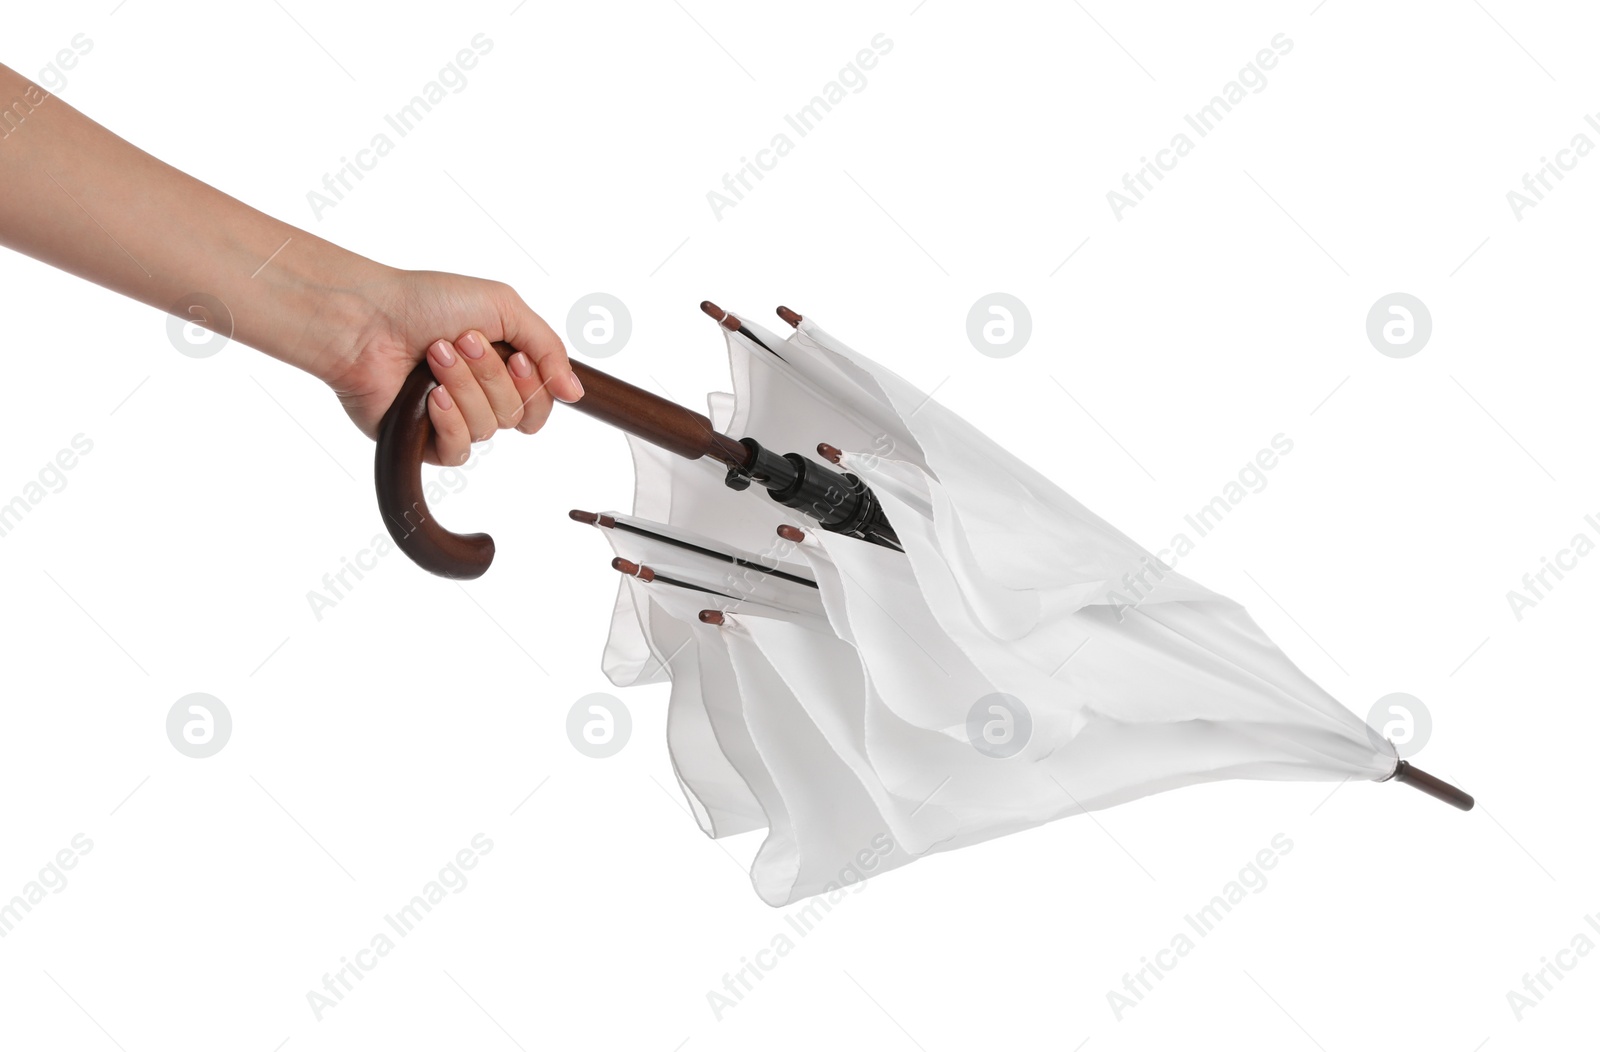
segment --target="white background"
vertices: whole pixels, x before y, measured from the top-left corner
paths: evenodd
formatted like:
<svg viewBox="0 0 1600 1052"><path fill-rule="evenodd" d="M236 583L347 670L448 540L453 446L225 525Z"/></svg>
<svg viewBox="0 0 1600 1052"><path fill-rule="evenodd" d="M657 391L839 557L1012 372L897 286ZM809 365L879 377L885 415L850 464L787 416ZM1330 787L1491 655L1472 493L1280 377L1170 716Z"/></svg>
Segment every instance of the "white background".
<svg viewBox="0 0 1600 1052"><path fill-rule="evenodd" d="M496 534L501 554L488 577L461 588L390 556L318 621L306 595L381 532L369 481L371 448L317 381L236 345L206 360L177 354L162 315L12 254L0 255L7 382L0 502L17 495L80 432L94 448L0 545L5 653L0 898L15 895L79 832L94 842L69 879L0 941L0 1044L80 1049L545 1048L992 1048L1551 1049L1593 1041L1600 954L1587 956L1519 1023L1506 997L1600 912L1593 828L1595 558L1584 561L1518 621L1505 596L1600 512L1594 477L1594 252L1600 161L1588 157L1520 221L1505 197L1600 109L1592 14L1580 6L1461 2L1185 5L727 2L358 4L100 2L9 5L2 61L34 77L79 32L94 43L59 95L146 149L266 211L387 263L508 279L559 329L578 296L605 290L629 305L633 338L601 367L693 406L726 383L723 342L696 304L707 297L777 327L771 307L789 304L958 410L1149 548L1158 549L1280 431L1295 447L1180 570L1241 602L1298 663L1360 715L1390 691L1422 698L1435 731L1416 761L1479 796L1468 815L1398 785L1238 782L1185 789L922 861L848 896L720 1021L705 996L788 926L741 873L760 837L705 840L679 801L663 740L664 687L625 691L635 736L613 759L580 756L563 730L574 700L610 688L597 666L615 585L603 540L565 519L567 508L627 508L632 477L621 438L562 408L539 437L498 437L440 517ZM454 893L319 1023L306 997L480 831L495 847ZM305 197L480 32L494 50L342 203L316 220ZM1143 202L1117 220L1105 197L1280 32L1294 48ZM1254 893L1119 1022L1106 998L1280 832L1295 846ZM894 49L739 205L717 217L705 197L880 32ZM1030 306L1032 340L1013 358L980 356L965 337L968 307L998 289ZM173 701L197 690L224 700L235 728L216 757L181 756L164 732ZM1381 356L1364 333L1368 308L1396 290L1426 302L1434 333L1412 358Z"/></svg>

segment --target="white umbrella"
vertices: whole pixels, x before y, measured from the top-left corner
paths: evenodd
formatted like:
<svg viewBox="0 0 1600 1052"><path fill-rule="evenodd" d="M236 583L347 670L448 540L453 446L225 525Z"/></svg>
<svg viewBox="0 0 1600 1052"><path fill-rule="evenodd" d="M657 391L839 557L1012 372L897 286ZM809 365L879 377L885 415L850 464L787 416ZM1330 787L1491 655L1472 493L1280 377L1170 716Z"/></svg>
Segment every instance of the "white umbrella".
<svg viewBox="0 0 1600 1052"><path fill-rule="evenodd" d="M1395 748L1296 668L1237 604L1181 576L928 395L790 311L779 309L796 331L784 339L705 304L726 330L734 391L709 397L709 418L696 417L703 457L686 437L632 419L590 381L627 386L581 366L587 397L575 405L627 428L637 476L633 513L572 513L603 528L623 572L602 667L617 686L671 679L668 742L676 774L703 831L715 837L768 828L751 872L758 894L773 906L834 889L924 856L1179 786L1222 779L1405 781L1465 809L1472 798L1399 760ZM769 450L817 448L845 474L794 454L780 460ZM787 504L732 488L753 480ZM390 529L405 548L425 527L399 531ZM734 445L726 434L761 436Z"/></svg>

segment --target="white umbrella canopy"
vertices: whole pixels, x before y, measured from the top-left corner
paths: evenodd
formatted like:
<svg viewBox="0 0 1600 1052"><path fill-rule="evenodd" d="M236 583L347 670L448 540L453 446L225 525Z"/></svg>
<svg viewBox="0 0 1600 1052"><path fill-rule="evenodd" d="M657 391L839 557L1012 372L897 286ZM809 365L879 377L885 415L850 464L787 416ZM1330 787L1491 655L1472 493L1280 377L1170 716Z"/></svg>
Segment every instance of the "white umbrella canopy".
<svg viewBox="0 0 1600 1052"><path fill-rule="evenodd" d="M904 551L805 524L795 510L729 488L721 465L681 459L630 435L637 479L633 514L573 515L602 525L624 571L602 667L617 686L672 679L668 742L677 776L703 830L713 837L769 828L751 874L762 900L778 906L950 849L1176 787L1220 779L1385 780L1403 771L1395 748L1301 672L1234 602L1184 578L972 426L879 364L788 311L797 330L785 340L745 321L724 322L734 391L709 397L711 426L785 450L831 445L838 464L873 492Z"/></svg>
<svg viewBox="0 0 1600 1052"><path fill-rule="evenodd" d="M784 307L778 312L796 330L785 339L703 303L726 331L733 391L711 395L706 417L574 361L587 393L574 407L627 432L637 478L632 513L571 513L602 528L623 574L601 665L617 686L671 680L667 742L676 775L702 830L714 838L767 828L751 872L759 897L775 907L846 885L925 856L1180 786L1224 779L1402 781L1465 810L1473 798L1400 759L1394 746L1299 671L1236 603L1182 576L930 396ZM481 576L494 556L490 537L449 532L428 510L419 470L431 431L425 401L433 379L424 363L409 378L380 426L375 467L379 504L394 542L422 567L455 579ZM841 469L774 449L813 449Z"/></svg>

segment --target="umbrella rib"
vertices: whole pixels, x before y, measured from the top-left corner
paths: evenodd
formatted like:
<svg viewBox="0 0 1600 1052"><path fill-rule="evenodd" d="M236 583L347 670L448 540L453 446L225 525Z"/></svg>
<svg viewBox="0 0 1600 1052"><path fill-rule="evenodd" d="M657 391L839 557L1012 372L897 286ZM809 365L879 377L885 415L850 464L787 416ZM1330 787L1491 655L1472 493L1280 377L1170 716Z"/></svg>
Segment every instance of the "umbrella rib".
<svg viewBox="0 0 1600 1052"><path fill-rule="evenodd" d="M655 539L667 544L730 562L735 565L750 569L812 588L819 588L816 581L805 577L769 567L729 553L709 548L630 524L613 520L611 528L630 532Z"/></svg>
<svg viewBox="0 0 1600 1052"><path fill-rule="evenodd" d="M708 300L701 302L701 309L722 327L743 336L781 361L785 359L747 328L740 319Z"/></svg>
<svg viewBox="0 0 1600 1052"><path fill-rule="evenodd" d="M638 564L618 556L611 561L612 568L626 575L646 583L657 581L688 590L714 595L737 602L741 601L741 597L718 591L714 589L657 573L654 569L646 565Z"/></svg>
<svg viewBox="0 0 1600 1052"><path fill-rule="evenodd" d="M739 597L710 588L663 575L659 573L654 573L652 580L657 581L670 585L686 589L718 596L735 601L739 601Z"/></svg>

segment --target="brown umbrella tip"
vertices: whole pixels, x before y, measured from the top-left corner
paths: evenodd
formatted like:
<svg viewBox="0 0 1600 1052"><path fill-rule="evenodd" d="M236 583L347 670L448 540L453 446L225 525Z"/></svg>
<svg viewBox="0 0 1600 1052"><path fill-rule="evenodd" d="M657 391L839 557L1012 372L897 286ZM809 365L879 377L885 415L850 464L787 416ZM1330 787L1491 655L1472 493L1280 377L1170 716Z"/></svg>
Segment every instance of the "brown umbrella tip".
<svg viewBox="0 0 1600 1052"><path fill-rule="evenodd" d="M698 618L702 622L706 624L719 626L725 624L726 619L724 613L720 611L712 609L706 609L699 612Z"/></svg>
<svg viewBox="0 0 1600 1052"><path fill-rule="evenodd" d="M569 510L569 518L575 521L586 524L596 524L600 518L597 513L585 511L577 509Z"/></svg>
<svg viewBox="0 0 1600 1052"><path fill-rule="evenodd" d="M804 532L800 529L792 525L786 524L780 524L776 529L776 533L780 538L794 543L798 543L804 540L805 536Z"/></svg>
<svg viewBox="0 0 1600 1052"><path fill-rule="evenodd" d="M1392 777L1397 782L1410 785L1429 795L1463 811L1471 811L1476 802L1472 796L1449 783L1413 766L1408 761L1400 760Z"/></svg>
<svg viewBox="0 0 1600 1052"><path fill-rule="evenodd" d="M834 464L839 464L842 456L842 451L838 448L826 443L819 443L817 447L817 451L820 456Z"/></svg>
<svg viewBox="0 0 1600 1052"><path fill-rule="evenodd" d="M785 306L777 306L776 312L781 319L792 327L798 328L802 319L800 314Z"/></svg>

